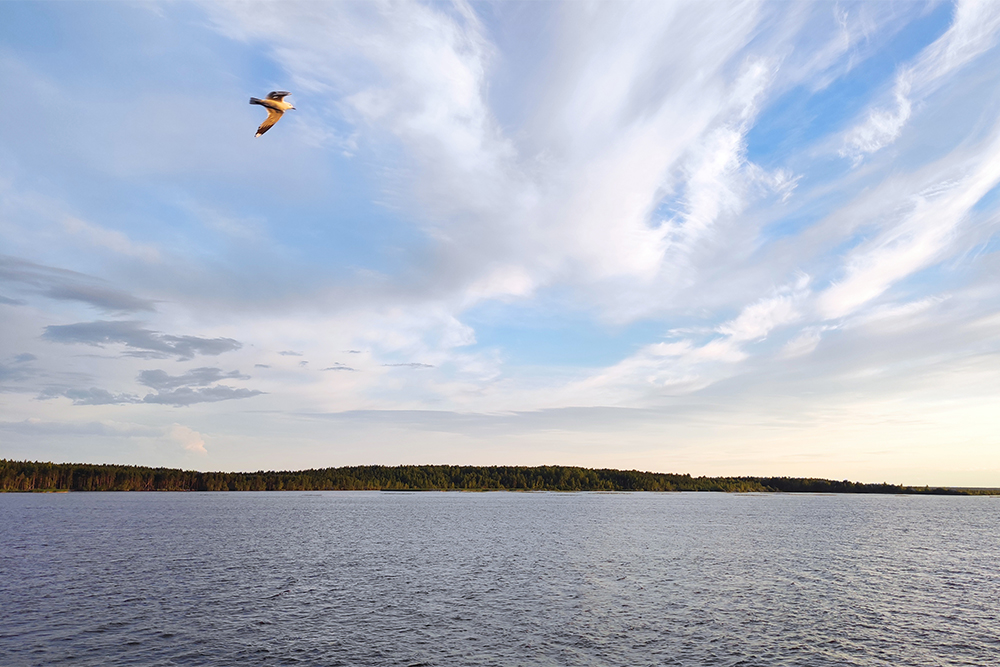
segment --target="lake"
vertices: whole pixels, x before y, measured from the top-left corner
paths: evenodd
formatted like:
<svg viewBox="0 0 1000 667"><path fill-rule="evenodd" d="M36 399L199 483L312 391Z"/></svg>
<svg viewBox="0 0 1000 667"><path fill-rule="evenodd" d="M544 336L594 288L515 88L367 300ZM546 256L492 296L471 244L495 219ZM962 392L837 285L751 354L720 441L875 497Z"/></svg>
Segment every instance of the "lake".
<svg viewBox="0 0 1000 667"><path fill-rule="evenodd" d="M807 666L996 665L1000 659L1000 498L978 497L677 493L527 493L250 492L244 493L122 493L0 494L0 665L306 665L310 666L563 665Z"/></svg>

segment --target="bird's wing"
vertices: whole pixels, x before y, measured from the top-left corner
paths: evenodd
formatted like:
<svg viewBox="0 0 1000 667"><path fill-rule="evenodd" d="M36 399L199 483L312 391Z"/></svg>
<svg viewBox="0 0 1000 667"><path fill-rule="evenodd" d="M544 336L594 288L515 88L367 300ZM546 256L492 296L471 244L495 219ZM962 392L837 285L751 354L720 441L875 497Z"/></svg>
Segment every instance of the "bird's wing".
<svg viewBox="0 0 1000 667"><path fill-rule="evenodd" d="M273 91L268 94L268 99L282 101L284 97L290 95L291 93L287 91Z"/></svg>
<svg viewBox="0 0 1000 667"><path fill-rule="evenodd" d="M254 137L258 137L266 132L280 119L284 112L272 108L268 108L268 116L259 127Z"/></svg>

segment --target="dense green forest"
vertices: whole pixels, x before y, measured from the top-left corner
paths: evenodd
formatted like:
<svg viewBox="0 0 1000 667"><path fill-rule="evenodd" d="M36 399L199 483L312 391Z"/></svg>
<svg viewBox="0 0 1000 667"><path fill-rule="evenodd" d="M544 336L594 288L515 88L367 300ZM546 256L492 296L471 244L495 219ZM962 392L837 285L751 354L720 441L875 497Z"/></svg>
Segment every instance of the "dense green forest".
<svg viewBox="0 0 1000 667"><path fill-rule="evenodd" d="M360 466L293 471L225 472L203 472L121 465L61 464L0 459L0 491L263 491L286 490L378 490L391 491L446 490L633 491L810 492L837 493L922 493L955 495L979 493L975 490L967 490L861 483L820 479L777 477L693 477L688 475L557 466L521 467L491 467L434 465L412 466Z"/></svg>

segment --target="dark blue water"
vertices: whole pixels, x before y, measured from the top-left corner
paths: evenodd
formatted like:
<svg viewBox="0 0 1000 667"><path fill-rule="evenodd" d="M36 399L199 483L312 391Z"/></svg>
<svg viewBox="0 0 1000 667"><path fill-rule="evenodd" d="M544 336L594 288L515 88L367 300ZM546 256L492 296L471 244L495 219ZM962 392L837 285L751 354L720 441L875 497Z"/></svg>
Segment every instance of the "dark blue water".
<svg viewBox="0 0 1000 667"><path fill-rule="evenodd" d="M612 665L824 666L829 665L999 665L1000 649L1000 499L880 496L653 494L287 492L283 493L184 493L0 494L0 665Z"/></svg>

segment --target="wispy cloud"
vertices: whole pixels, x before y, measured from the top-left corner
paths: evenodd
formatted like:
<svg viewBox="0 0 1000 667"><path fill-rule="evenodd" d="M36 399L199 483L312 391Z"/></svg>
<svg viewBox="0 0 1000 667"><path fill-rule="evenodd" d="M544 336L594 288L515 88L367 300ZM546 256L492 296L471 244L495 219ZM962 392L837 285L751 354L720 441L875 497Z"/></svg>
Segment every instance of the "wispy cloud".
<svg viewBox="0 0 1000 667"><path fill-rule="evenodd" d="M250 376L244 375L237 370L225 372L218 368L206 367L200 367L178 376L172 376L161 370L143 370L138 377L138 382L159 391L170 390L185 386L195 387L200 386L206 386L225 379L250 379Z"/></svg>
<svg viewBox="0 0 1000 667"><path fill-rule="evenodd" d="M25 379L34 376L34 372L18 365L9 365L0 363L0 391L6 385L11 382L17 382Z"/></svg>
<svg viewBox="0 0 1000 667"><path fill-rule="evenodd" d="M223 385L202 388L182 387L169 391L161 391L156 394L148 394L141 400L148 404L163 404L178 407L188 406L200 403L208 403L249 398L263 394L262 391L243 388L235 388Z"/></svg>
<svg viewBox="0 0 1000 667"><path fill-rule="evenodd" d="M982 197L1000 182L1000 124L989 139L981 145L981 149L959 161L952 155L910 177L898 177L911 187L899 188L899 183L891 181L882 186L887 194L902 192L904 196L894 201L898 208L885 220L881 221L881 231L848 253L844 267L844 276L820 294L818 307L823 316L830 319L845 316L881 295L896 282L943 259L952 241L954 232ZM877 212L885 215L883 208Z"/></svg>
<svg viewBox="0 0 1000 667"><path fill-rule="evenodd" d="M50 388L42 392L39 396L41 400L63 397L71 399L74 405L82 406L113 405L137 403L142 400L136 395L123 393L115 394L104 389L92 387L86 389L66 388Z"/></svg>
<svg viewBox="0 0 1000 667"><path fill-rule="evenodd" d="M809 277L802 275L796 282L744 307L737 317L723 323L714 330L717 335L701 340L688 338L673 342L660 342L645 346L636 353L613 366L574 385L569 391L580 402L595 404L650 405L659 403L663 397L695 392L740 372L739 365L750 357L747 346L763 340L773 331L803 319L799 309L810 295Z"/></svg>
<svg viewBox="0 0 1000 667"><path fill-rule="evenodd" d="M956 3L953 24L940 38L923 50L914 62L903 67L897 76L891 95L892 103L886 107L878 107L869 111L866 119L847 133L841 154L859 161L864 155L876 152L895 141L912 114L913 106L943 85L948 74L972 62L979 56L996 45L1000 28L1000 7L989 0L960 0Z"/></svg>
<svg viewBox="0 0 1000 667"><path fill-rule="evenodd" d="M108 312L155 311L154 301L142 299L108 285L105 281L73 271L38 264L13 257L0 255L0 282L25 286L33 292L55 300L82 302ZM6 303L17 305L26 303L20 300L6 299Z"/></svg>
<svg viewBox="0 0 1000 667"><path fill-rule="evenodd" d="M238 371L224 372L217 368L204 367L193 369L179 376L171 376L161 370L145 370L140 372L137 380L139 384L152 388L157 393L150 393L142 397L129 393L115 393L96 387L85 388L49 387L38 396L42 400L60 397L70 398L76 406L102 405L159 404L181 407L197 404L240 399L261 395L263 391L231 387L224 385L208 386L225 379L250 379Z"/></svg>
<svg viewBox="0 0 1000 667"><path fill-rule="evenodd" d="M46 326L43 336L45 340L67 344L83 344L100 347L113 344L123 344L126 348L125 354L145 358L165 358L173 356L180 360L188 360L199 354L215 356L242 348L242 343L230 338L204 338L195 336L166 334L143 328L140 323L133 321L94 321L85 323Z"/></svg>
<svg viewBox="0 0 1000 667"><path fill-rule="evenodd" d="M454 10L404 1L385 13L365 5L336 5L320 16L301 7L216 8L215 15L226 33L266 42L298 83L316 96L332 96L362 133L358 140L369 146L402 145L410 164L393 174L391 195L402 205L418 204L422 226L438 244L424 290L456 292L465 306L486 299L528 296L544 285L565 281L584 284L627 277L649 282L658 276L664 261L677 265L681 245L691 249L723 216L743 211L751 184L773 183L779 190L794 182L790 175L768 175L746 162L744 138L775 69L775 63L742 54L760 17L755 2L703 8L678 5L596 6L594 13L567 16L565 42L570 49L552 88L521 138L507 137L490 108L488 78L496 54L474 10L461 4ZM664 225L654 211L672 190L685 210L682 219ZM622 22L627 43L604 30L609 21ZM684 237L669 261L665 254L677 233ZM669 75L655 76L663 62L670 62Z"/></svg>

